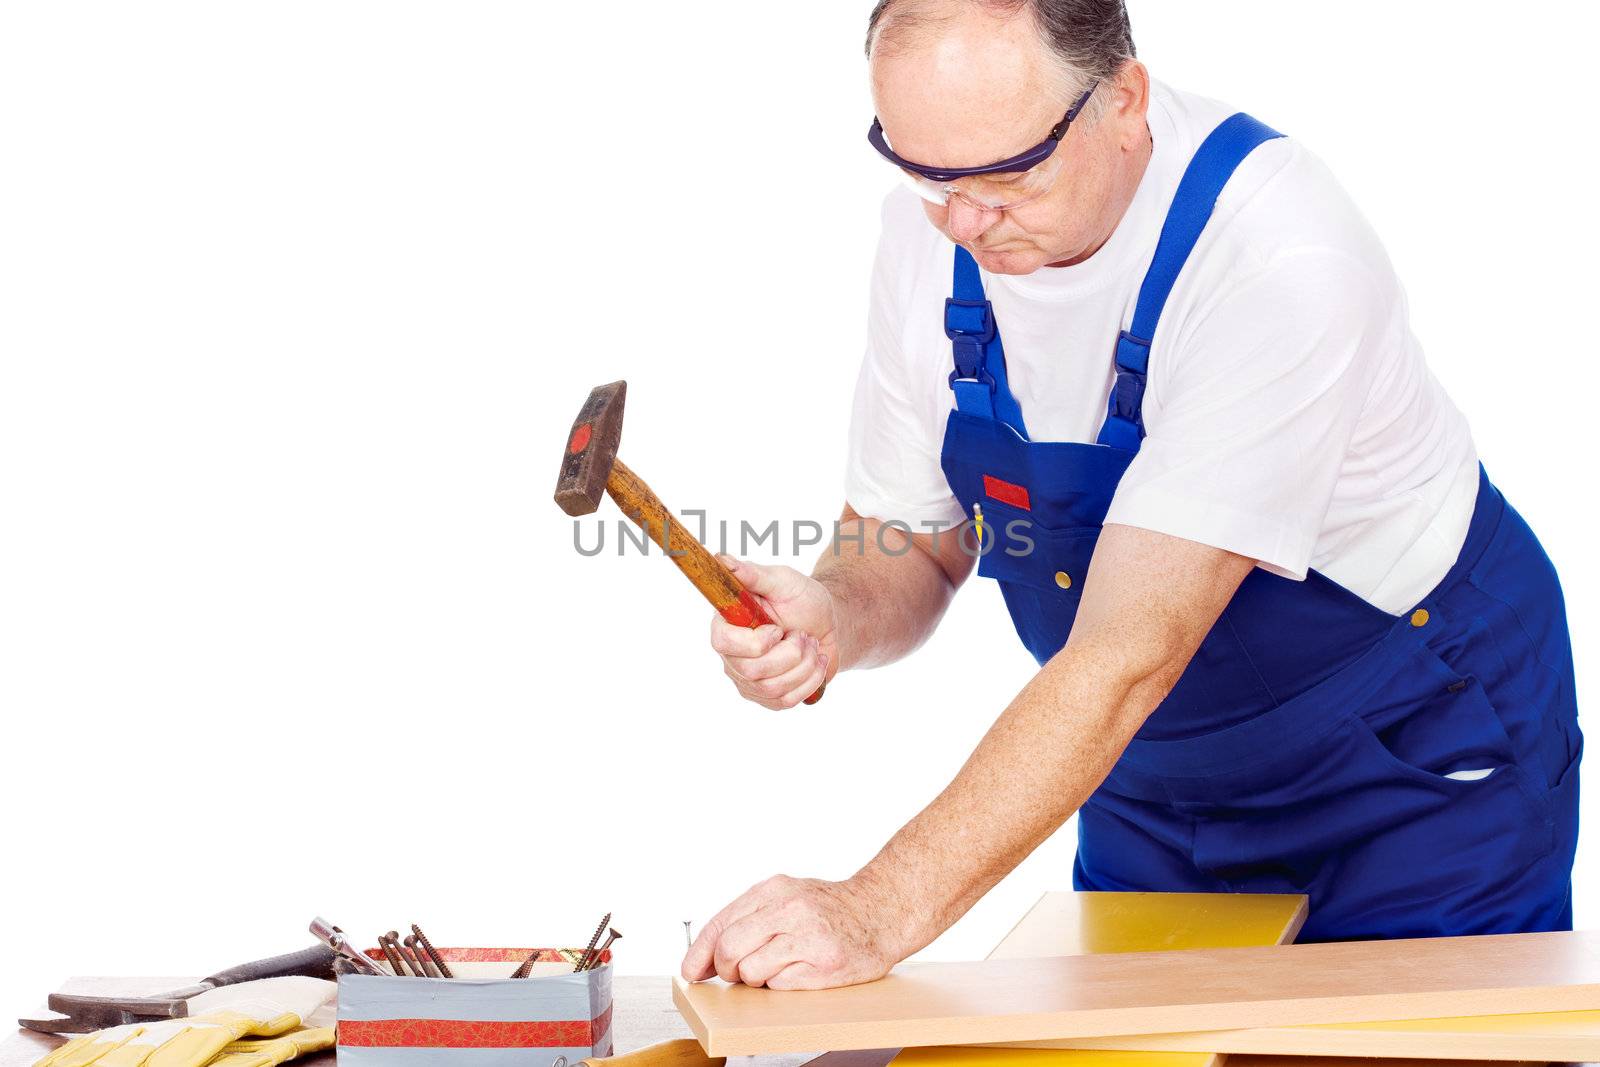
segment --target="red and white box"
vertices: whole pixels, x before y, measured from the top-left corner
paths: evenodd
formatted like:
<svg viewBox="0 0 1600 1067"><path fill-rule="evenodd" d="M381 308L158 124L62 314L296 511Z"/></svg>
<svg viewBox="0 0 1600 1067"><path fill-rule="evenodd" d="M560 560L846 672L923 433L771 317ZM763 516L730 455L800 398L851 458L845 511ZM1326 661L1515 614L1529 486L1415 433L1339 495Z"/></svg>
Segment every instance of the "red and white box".
<svg viewBox="0 0 1600 1067"><path fill-rule="evenodd" d="M612 1055L611 952L604 953L600 965L582 973L572 972L577 950L439 948L439 953L456 976L450 979L349 974L339 977L337 1055L342 1067L552 1067L562 1059L574 1067L584 1058ZM536 950L540 955L528 978L514 979L509 975ZM381 964L383 954L368 952Z"/></svg>

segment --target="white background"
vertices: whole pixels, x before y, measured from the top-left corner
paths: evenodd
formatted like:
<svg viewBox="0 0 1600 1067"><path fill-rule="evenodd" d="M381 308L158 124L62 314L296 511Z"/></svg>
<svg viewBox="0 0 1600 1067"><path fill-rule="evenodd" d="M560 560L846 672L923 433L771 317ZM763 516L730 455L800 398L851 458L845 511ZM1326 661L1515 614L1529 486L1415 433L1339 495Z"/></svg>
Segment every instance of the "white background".
<svg viewBox="0 0 1600 1067"><path fill-rule="evenodd" d="M992 587L971 585L929 647L899 667L838 679L820 707L776 715L737 701L704 640L710 612L663 559L581 558L550 495L569 422L591 385L625 376L631 385L623 457L673 505L731 521L831 520L841 502L844 435L880 199L893 180L863 141L870 114L860 45L867 0L821 3L11 3L0 6L0 687L6 945L0 1004L23 1009L68 973L194 973L301 946L317 912L364 936L420 919L441 943L575 943L613 909L625 972L674 971L683 930L768 873L844 877L941 787L1031 670ZM1472 420L1489 470L1544 538L1567 588L1584 705L1596 700L1600 578L1593 551L1595 300L1591 52L1600 17L1593 5L1135 0L1135 36L1156 76L1245 107L1323 154L1376 223L1408 284L1431 363ZM980 957L1041 891L1070 886L1071 828L1047 844L926 955ZM1577 883L1579 924L1600 925L1600 808L1591 789Z"/></svg>

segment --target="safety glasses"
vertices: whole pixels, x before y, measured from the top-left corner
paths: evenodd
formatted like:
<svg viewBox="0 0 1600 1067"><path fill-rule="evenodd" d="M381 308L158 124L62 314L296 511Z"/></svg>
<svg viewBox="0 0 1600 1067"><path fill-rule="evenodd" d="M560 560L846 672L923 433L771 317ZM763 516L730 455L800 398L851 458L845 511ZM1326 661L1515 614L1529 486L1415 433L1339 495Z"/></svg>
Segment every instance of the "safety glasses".
<svg viewBox="0 0 1600 1067"><path fill-rule="evenodd" d="M1010 210L1043 196L1053 185L1061 170L1062 158L1055 154L1060 143L1097 88L1098 81L1082 94L1043 141L1024 152L996 163L970 168L942 168L912 162L898 155L888 144L880 121L875 117L868 133L869 143L887 160L897 166L915 191L927 201L946 206L952 196L959 196L983 210Z"/></svg>

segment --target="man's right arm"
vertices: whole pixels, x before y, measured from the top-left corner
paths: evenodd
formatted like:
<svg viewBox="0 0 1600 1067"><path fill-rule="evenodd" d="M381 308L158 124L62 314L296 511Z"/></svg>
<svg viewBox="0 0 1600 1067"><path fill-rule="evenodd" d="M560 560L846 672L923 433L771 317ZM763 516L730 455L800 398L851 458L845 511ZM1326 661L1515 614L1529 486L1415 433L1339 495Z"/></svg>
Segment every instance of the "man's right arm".
<svg viewBox="0 0 1600 1067"><path fill-rule="evenodd" d="M713 615L711 643L723 659L725 672L745 697L774 711L794 707L842 669L880 667L911 653L931 635L957 589L973 569L973 559L962 547L960 527L918 534L859 515L847 504L841 516L839 534L808 577L790 568L725 559L739 579L760 598L777 624L748 631Z"/></svg>
<svg viewBox="0 0 1600 1067"><path fill-rule="evenodd" d="M858 514L847 503L840 518L840 535L814 568L813 577L828 590L837 608L839 669L882 667L911 653L932 634L954 594L973 569L974 557L963 550L961 526L930 533L913 533Z"/></svg>

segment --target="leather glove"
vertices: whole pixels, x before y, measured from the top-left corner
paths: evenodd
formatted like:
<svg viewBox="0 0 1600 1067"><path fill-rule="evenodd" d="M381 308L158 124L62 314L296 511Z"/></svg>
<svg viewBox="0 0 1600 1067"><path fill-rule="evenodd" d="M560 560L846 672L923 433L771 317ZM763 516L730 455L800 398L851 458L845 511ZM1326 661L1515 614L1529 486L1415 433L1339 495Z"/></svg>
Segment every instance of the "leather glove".
<svg viewBox="0 0 1600 1067"><path fill-rule="evenodd" d="M119 1026L78 1037L41 1059L34 1067L205 1067L233 1042L245 1037L277 1037L298 1029L316 1010L333 999L337 988L334 982L304 977L279 977L216 988L188 1000L189 1017Z"/></svg>
<svg viewBox="0 0 1600 1067"><path fill-rule="evenodd" d="M273 1067L304 1055L332 1047L335 1043L335 1027L328 1026L296 1030L278 1037L268 1038L242 1039L228 1045L207 1067Z"/></svg>

